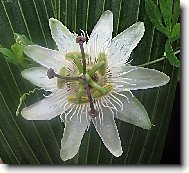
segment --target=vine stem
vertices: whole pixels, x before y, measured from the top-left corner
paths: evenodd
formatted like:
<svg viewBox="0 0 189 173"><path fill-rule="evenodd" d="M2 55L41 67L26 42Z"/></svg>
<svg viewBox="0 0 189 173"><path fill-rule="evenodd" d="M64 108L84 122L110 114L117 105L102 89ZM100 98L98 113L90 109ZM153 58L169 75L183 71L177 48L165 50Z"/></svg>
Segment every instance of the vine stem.
<svg viewBox="0 0 189 173"><path fill-rule="evenodd" d="M166 59L166 55L162 55L164 56L160 58L153 61L150 61L150 62L139 65L137 66L142 67L149 65L162 61L162 60ZM180 53L180 50L179 50L175 52L174 53L175 56L177 54Z"/></svg>

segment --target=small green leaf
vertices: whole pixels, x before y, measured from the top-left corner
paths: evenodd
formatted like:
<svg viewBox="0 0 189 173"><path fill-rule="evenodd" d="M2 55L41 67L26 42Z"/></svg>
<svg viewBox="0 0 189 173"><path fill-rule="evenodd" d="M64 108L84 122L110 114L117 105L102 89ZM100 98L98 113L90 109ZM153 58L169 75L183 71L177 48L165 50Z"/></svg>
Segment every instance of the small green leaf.
<svg viewBox="0 0 189 173"><path fill-rule="evenodd" d="M9 49L0 47L0 51L4 56L7 61L16 65L18 65L17 60L16 62L16 57L15 56Z"/></svg>
<svg viewBox="0 0 189 173"><path fill-rule="evenodd" d="M170 35L170 41L172 41L172 42L176 40L180 37L180 23L177 23L173 28Z"/></svg>
<svg viewBox="0 0 189 173"><path fill-rule="evenodd" d="M11 46L11 48L16 57L17 62L23 67L25 68L29 66L26 60L28 58L25 58L24 51L23 51L25 46L33 44L25 35L17 34L19 33L14 33L14 37L16 42L15 44Z"/></svg>
<svg viewBox="0 0 189 173"><path fill-rule="evenodd" d="M24 46L19 44L19 43L16 42L15 44L11 46L11 49L16 56L20 50L21 49L25 48L24 47Z"/></svg>
<svg viewBox="0 0 189 173"><path fill-rule="evenodd" d="M168 39L165 45L165 48L166 56L170 64L176 67L180 67L180 62L175 55L171 45L171 43Z"/></svg>
<svg viewBox="0 0 189 173"><path fill-rule="evenodd" d="M178 20L180 13L180 0L175 0L173 9L172 20L172 26L175 26Z"/></svg>
<svg viewBox="0 0 189 173"><path fill-rule="evenodd" d="M25 35L21 35L21 34L14 33L15 42L17 42L11 46L11 50L10 50L6 48L2 48L0 45L0 52L4 54L4 56L7 61L16 65L20 65L25 68L27 68L32 65L27 63L29 62L33 64L31 59L24 55L24 51L23 51L25 46L33 44Z"/></svg>
<svg viewBox="0 0 189 173"><path fill-rule="evenodd" d="M171 24L172 12L173 1L171 0L162 0L158 1L160 2L160 7L161 11L165 24L170 32L171 28Z"/></svg>
<svg viewBox="0 0 189 173"><path fill-rule="evenodd" d="M25 63L24 61L24 57L23 50L25 46L21 44L20 45L17 41L15 44L11 46L11 49L15 55L16 59L17 62L24 67L28 66L27 65L26 61Z"/></svg>
<svg viewBox="0 0 189 173"><path fill-rule="evenodd" d="M160 12L158 8L155 3L151 0L145 0L145 6L146 12L150 20L153 24L155 28L166 35L168 35L168 33L167 28L163 26L162 21L161 13Z"/></svg>

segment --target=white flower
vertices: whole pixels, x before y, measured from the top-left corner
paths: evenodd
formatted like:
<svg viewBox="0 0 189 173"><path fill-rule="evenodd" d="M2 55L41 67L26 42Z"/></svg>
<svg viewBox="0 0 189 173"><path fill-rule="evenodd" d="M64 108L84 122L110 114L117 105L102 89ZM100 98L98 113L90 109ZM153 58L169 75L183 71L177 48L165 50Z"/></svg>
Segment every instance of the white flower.
<svg viewBox="0 0 189 173"><path fill-rule="evenodd" d="M131 92L131 90L145 89L162 86L168 83L169 77L163 73L155 70L129 65L127 62L132 51L137 45L143 36L145 28L143 22L137 22L112 39L113 23L113 15L111 11L105 11L94 28L87 43L84 46L87 63L87 74L90 78L88 82L92 96L94 100L94 105L98 113L94 118L89 115L90 106L84 85L82 80L66 82L58 78L48 79L47 72L50 68L54 69L56 73L62 76L76 77L81 76L82 72L81 51L78 43L76 43L76 34L71 33L60 21L52 18L49 21L52 36L58 47L59 51L47 49L37 45L29 45L24 49L25 54L40 64L42 66L27 69L22 72L22 76L39 87L52 92L49 96L38 102L23 109L21 115L28 120L49 120L59 115L64 120L65 126L63 137L61 141L61 148L60 155L63 161L73 158L77 154L83 136L91 121L92 121L96 129L104 144L107 148L114 156L118 157L123 153L121 143L114 119L114 117L144 129L151 129L151 123L147 113L143 106Z"/></svg>

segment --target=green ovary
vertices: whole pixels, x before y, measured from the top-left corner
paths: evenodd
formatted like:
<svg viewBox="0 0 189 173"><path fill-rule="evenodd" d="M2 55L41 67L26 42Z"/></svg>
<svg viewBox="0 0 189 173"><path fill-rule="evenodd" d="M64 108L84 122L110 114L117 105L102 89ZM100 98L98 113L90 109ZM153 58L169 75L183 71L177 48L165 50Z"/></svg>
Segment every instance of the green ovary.
<svg viewBox="0 0 189 173"><path fill-rule="evenodd" d="M105 78L107 67L107 55L104 53L100 53L98 57L98 63L94 64L89 64L87 65L87 69L86 78L90 88L91 94L93 98L93 99L97 100L109 94L110 94L113 89L113 85L105 82ZM85 104L89 102L84 85L83 80L79 80L81 81L73 81L72 84L76 93L75 95L72 95L68 97L68 101L75 104ZM76 68L74 70L73 74L69 75L73 77L78 76L83 72L82 60L81 53L79 52L72 52L67 54L66 54L65 58L70 61L71 61L75 64ZM66 83L60 83L60 81L57 81L58 88L62 88L62 86ZM61 69L60 74L61 75L65 76L66 71L64 70L66 69ZM86 59L86 61L90 57L86 54L85 53Z"/></svg>

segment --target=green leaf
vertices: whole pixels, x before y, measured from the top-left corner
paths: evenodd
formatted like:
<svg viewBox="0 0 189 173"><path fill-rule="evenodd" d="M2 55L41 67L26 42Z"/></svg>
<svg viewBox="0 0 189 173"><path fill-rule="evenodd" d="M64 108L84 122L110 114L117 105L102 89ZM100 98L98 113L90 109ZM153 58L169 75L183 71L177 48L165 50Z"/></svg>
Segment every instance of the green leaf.
<svg viewBox="0 0 189 173"><path fill-rule="evenodd" d="M180 0L175 0L174 3L173 11L172 18L172 26L175 26L179 18L180 14Z"/></svg>
<svg viewBox="0 0 189 173"><path fill-rule="evenodd" d="M176 67L180 67L180 62L175 55L171 45L171 43L168 39L165 46L165 48L166 56L169 61L170 64Z"/></svg>
<svg viewBox="0 0 189 173"><path fill-rule="evenodd" d="M162 17L160 12L156 4L151 0L145 0L145 6L146 12L150 20L153 24L155 28L166 35L168 35L169 32L168 32L166 27L164 25L163 27L162 21Z"/></svg>
<svg viewBox="0 0 189 173"><path fill-rule="evenodd" d="M27 61L33 62L32 61L31 59L30 61L28 57L25 58L24 51L24 47L30 44L34 44L24 35L19 34L15 33L12 33L14 34L14 38L16 43L11 46L11 50L10 50L6 48L0 48L0 52L4 54L6 56L4 56L7 61L16 65L20 65L25 68L29 67L29 63L28 65Z"/></svg>
<svg viewBox="0 0 189 173"><path fill-rule="evenodd" d="M17 62L24 67L28 66L27 65L25 61L24 63L24 57L23 50L25 46L17 42L15 44L11 46L11 48L16 57Z"/></svg>
<svg viewBox="0 0 189 173"><path fill-rule="evenodd" d="M15 56L9 49L0 47L0 51L4 56L7 61L16 65L18 65L17 60L16 62L16 57Z"/></svg>
<svg viewBox="0 0 189 173"><path fill-rule="evenodd" d="M33 43L24 35L19 34L15 33L14 34L14 38L16 42L15 44L11 46L11 49L15 55L16 59L16 60L22 67L27 68L29 67L29 65L27 61L33 62L27 57L27 59L24 54L24 47L28 45L32 45Z"/></svg>
<svg viewBox="0 0 189 173"><path fill-rule="evenodd" d="M116 120L123 148L123 155L118 158L114 157L105 147L92 124L86 132L82 141L79 152L76 157L68 161L64 162L60 159L60 142L63 135L64 125L58 116L50 121L27 121L21 116L16 116L16 111L21 96L25 93L35 88L32 84L22 78L20 69L17 66L7 63L3 57L4 55L0 53L0 147L0 156L5 164L44 164L48 165L55 164L109 164L159 164L161 159L162 154L171 116L178 73L178 68L174 68L166 60L149 66L149 68L153 68L166 73L171 79L167 85L162 87L137 91L133 93L144 106L147 111L152 123L156 126L149 131L147 131L129 124ZM139 44L132 53L132 65L137 65L151 61L160 58L164 51L165 38L162 34L156 31L145 12L145 1L133 0L71 0L13 0L15 1L2 0L0 3L0 43L4 48L8 48L15 43L14 33L20 33L21 35L16 35L17 40L21 39L22 45L31 44L22 36L24 35L34 43L48 48L55 49L55 44L51 36L48 20L51 17L57 18L63 22L71 31L75 31L79 34L81 29L86 30L90 33L104 10L111 10L114 15L114 36L118 34L131 25L138 21L144 21L145 27L145 34ZM38 91L38 93L28 97L23 104L23 106L30 105L43 97L43 92ZM165 28L162 24L161 14L154 14L160 17L160 21L155 21L157 27L161 32L166 33ZM152 3L152 9L147 9L146 12L151 13L157 9ZM151 2L147 1L147 6L151 6ZM15 48L15 52L21 56L22 52L18 53Z"/></svg>
<svg viewBox="0 0 189 173"><path fill-rule="evenodd" d="M177 23L173 28L170 35L170 41L172 41L172 42L178 39L179 37L180 39L180 23Z"/></svg>
<svg viewBox="0 0 189 173"><path fill-rule="evenodd" d="M168 30L171 31L171 25L172 27L171 23L172 13L173 0L159 0L160 4L160 7L161 11L165 24L166 25Z"/></svg>

